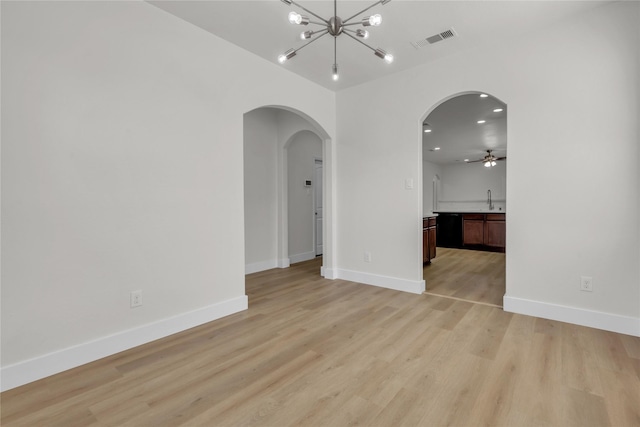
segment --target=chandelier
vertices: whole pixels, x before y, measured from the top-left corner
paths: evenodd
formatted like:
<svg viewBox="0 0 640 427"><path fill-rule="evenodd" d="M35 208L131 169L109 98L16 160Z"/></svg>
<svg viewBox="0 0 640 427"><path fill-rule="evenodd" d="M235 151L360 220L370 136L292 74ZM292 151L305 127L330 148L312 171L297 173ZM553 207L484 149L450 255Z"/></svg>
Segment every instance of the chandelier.
<svg viewBox="0 0 640 427"><path fill-rule="evenodd" d="M305 25L313 24L322 26L317 30L313 30L303 31L299 37L303 40L310 40L296 49L289 49L278 57L278 62L283 63L297 54L298 51L328 34L334 37L334 61L332 67L332 77L335 82L339 79L337 59L337 37L344 34L372 50L375 55L389 63L393 62L393 56L379 48L375 49L359 39L367 39L369 35L368 31L362 28L354 30L346 27L360 25L364 27L375 26L379 26L382 21L381 15L377 14L372 15L353 22L349 22L378 4L384 5L392 0L379 0L352 16L344 20L337 16L337 0L334 0L334 15L328 19L323 18L292 0L281 0L288 5L293 5L308 13L322 22L313 21L308 17L292 10L288 17L290 23L297 25Z"/></svg>

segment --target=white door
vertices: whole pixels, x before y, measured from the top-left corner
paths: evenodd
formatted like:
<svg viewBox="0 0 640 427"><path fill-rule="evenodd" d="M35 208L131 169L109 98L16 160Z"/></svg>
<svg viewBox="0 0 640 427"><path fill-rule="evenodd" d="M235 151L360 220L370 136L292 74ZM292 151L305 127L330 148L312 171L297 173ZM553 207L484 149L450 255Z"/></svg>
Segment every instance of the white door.
<svg viewBox="0 0 640 427"><path fill-rule="evenodd" d="M323 242L322 238L323 234L323 208L322 199L323 201L322 193L323 171L322 160L316 160L315 163L314 190L315 220L315 236L316 256L323 255Z"/></svg>

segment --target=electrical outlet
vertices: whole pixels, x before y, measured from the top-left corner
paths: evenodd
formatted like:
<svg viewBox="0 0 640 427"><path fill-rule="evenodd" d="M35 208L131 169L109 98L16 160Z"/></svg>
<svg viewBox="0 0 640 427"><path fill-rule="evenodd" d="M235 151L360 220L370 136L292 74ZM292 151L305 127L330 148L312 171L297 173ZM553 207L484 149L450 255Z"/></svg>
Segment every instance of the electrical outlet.
<svg viewBox="0 0 640 427"><path fill-rule="evenodd" d="M591 292L593 291L593 281L592 277L586 276L581 276L580 290L582 291Z"/></svg>
<svg viewBox="0 0 640 427"><path fill-rule="evenodd" d="M371 261L371 252L366 251L364 254L364 261L370 263Z"/></svg>
<svg viewBox="0 0 640 427"><path fill-rule="evenodd" d="M142 293L141 289L136 291L132 291L130 294L130 304L131 308L142 306Z"/></svg>

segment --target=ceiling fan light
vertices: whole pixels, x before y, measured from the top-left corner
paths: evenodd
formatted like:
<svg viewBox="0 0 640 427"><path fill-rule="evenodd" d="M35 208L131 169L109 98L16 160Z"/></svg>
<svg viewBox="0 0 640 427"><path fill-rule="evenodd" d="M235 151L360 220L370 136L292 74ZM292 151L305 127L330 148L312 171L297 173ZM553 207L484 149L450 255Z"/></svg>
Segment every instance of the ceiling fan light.
<svg viewBox="0 0 640 427"><path fill-rule="evenodd" d="M492 160L491 163L492 168L494 165L495 167L497 163L496 162L496 161Z"/></svg>
<svg viewBox="0 0 640 427"><path fill-rule="evenodd" d="M362 19L362 25L367 26L377 26L381 25L382 21L382 17L380 14L376 14Z"/></svg>
<svg viewBox="0 0 640 427"><path fill-rule="evenodd" d="M485 163L484 161L484 166L488 168L491 167L491 162L487 161Z"/></svg>
<svg viewBox="0 0 640 427"><path fill-rule="evenodd" d="M368 39L369 35L369 32L365 30L361 29L357 29L356 32L356 36L360 37L364 39Z"/></svg>
<svg viewBox="0 0 640 427"><path fill-rule="evenodd" d="M285 62L289 59L296 55L296 51L294 49L290 49L284 53L280 55L279 54L278 60L281 64Z"/></svg>

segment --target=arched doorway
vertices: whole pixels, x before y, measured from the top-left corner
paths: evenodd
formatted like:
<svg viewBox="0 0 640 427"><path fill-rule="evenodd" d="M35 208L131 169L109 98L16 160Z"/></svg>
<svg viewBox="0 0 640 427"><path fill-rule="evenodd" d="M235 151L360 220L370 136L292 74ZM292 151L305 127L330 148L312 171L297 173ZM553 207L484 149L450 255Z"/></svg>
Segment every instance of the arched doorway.
<svg viewBox="0 0 640 427"><path fill-rule="evenodd" d="M290 265L289 238L289 193L287 149L295 139L303 135L312 135L320 141L321 147L320 159L324 164L325 173L322 179L324 213L324 227L322 233L324 252L321 274L328 278L332 278L333 244L334 240L332 234L333 209L332 154L331 140L325 130L316 122L302 112L287 107L275 106L264 106L245 113L243 118L244 138L245 246L245 274L252 273L273 268L285 268Z"/></svg>
<svg viewBox="0 0 640 427"><path fill-rule="evenodd" d="M436 257L423 270L427 293L498 306L502 306L502 300L505 293L506 207L507 105L497 98L483 92L465 92L448 97L431 108L422 118L423 186L423 211L425 216L434 216L437 222Z"/></svg>

